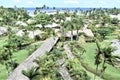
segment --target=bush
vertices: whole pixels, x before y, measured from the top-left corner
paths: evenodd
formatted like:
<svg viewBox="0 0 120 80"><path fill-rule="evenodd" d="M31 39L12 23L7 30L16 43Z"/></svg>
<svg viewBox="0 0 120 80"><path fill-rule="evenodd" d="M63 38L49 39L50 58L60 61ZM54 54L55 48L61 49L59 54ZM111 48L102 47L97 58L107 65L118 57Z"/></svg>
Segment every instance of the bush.
<svg viewBox="0 0 120 80"><path fill-rule="evenodd" d="M45 32L41 34L41 39L44 40L48 38L49 37L47 33Z"/></svg>
<svg viewBox="0 0 120 80"><path fill-rule="evenodd" d="M113 32L114 31L110 28L106 27L102 27L100 28L99 28L95 31L98 33L99 33L102 38L105 39L105 37L109 34Z"/></svg>
<svg viewBox="0 0 120 80"><path fill-rule="evenodd" d="M34 39L36 40L34 41L39 41L41 39L40 36L41 35L36 35Z"/></svg>

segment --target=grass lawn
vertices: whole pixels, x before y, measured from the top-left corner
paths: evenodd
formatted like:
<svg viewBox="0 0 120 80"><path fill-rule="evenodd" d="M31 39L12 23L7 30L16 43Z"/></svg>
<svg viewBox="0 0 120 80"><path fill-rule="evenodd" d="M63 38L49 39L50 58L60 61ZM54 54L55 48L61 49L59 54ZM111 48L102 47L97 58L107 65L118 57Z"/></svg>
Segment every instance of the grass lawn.
<svg viewBox="0 0 120 80"><path fill-rule="evenodd" d="M27 49L27 47L24 49L14 52L13 53L13 57L12 55L13 58L11 59L16 60L16 62L20 64L21 63L29 56L29 49L34 48L34 44L30 45ZM5 66L0 64L0 80L6 80L8 76L7 72L5 68ZM0 42L2 45L1 48L4 44L1 43L5 42L5 40L4 39L0 39ZM38 47L44 42L41 41L39 42L37 42Z"/></svg>
<svg viewBox="0 0 120 80"><path fill-rule="evenodd" d="M84 58L84 62L87 63L88 66L94 69L97 67L94 65L95 60L94 56L95 58L95 54L96 48L97 48L95 43L86 43L84 46L85 50L86 48L86 53L84 53L83 58ZM107 63L107 67L105 73L105 74L109 74L109 76L115 77L119 77L120 80L120 78L119 73L120 75L120 69L117 69L108 64ZM104 44L108 45L110 43L109 40L107 42L106 40L104 41L100 44ZM100 68L101 64L99 67L100 70L101 66ZM112 79L111 78L111 80L112 80Z"/></svg>
<svg viewBox="0 0 120 80"><path fill-rule="evenodd" d="M112 36L106 36L106 39L109 40L118 39L118 36L114 35L110 35Z"/></svg>
<svg viewBox="0 0 120 80"><path fill-rule="evenodd" d="M7 39L6 35L5 37L0 37L0 47L1 47L7 43L6 41Z"/></svg>

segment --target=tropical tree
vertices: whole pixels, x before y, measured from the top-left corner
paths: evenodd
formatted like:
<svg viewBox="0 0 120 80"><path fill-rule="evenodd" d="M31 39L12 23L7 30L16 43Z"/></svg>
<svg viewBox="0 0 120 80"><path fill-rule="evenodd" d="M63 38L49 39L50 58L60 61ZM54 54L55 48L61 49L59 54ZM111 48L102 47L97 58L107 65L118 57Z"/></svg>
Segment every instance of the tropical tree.
<svg viewBox="0 0 120 80"><path fill-rule="evenodd" d="M73 39L73 30L75 25L71 22L73 21L65 21L65 22L61 24L64 26L62 26L64 30L71 31L71 42Z"/></svg>
<svg viewBox="0 0 120 80"><path fill-rule="evenodd" d="M50 24L53 22L52 18L50 17L51 16L44 13L40 13L38 14L33 18L36 22L36 24L41 24L44 28L45 25Z"/></svg>
<svg viewBox="0 0 120 80"><path fill-rule="evenodd" d="M104 72L107 67L107 66L104 65L107 63L113 66L114 66L114 62L118 61L117 60L116 58L119 58L117 56L113 56L112 53L112 52L116 49L110 46L102 46L96 41L97 50L96 53L97 53L95 57L96 73L97 75L98 71L97 73L98 69L98 67L101 62L102 64L102 69L100 77L102 77L102 73ZM96 74L94 77L94 80L95 80Z"/></svg>
<svg viewBox="0 0 120 80"><path fill-rule="evenodd" d="M113 32L113 29L112 29L108 27L100 27L102 28L97 28L96 31L97 32L99 33L102 39L102 40L106 38L105 37L109 34Z"/></svg>
<svg viewBox="0 0 120 80"><path fill-rule="evenodd" d="M74 27L75 30L76 28L77 36L77 41L79 37L79 29L83 27L84 25L84 24L81 18L72 18L71 21L73 23Z"/></svg>
<svg viewBox="0 0 120 80"><path fill-rule="evenodd" d="M8 60L9 62L10 57L8 53L6 48L5 48L1 50L0 51L1 51L0 54L0 61L1 59L0 63L3 65L5 65L5 68L9 76L10 71L9 70Z"/></svg>
<svg viewBox="0 0 120 80"><path fill-rule="evenodd" d="M79 42L73 41L69 43L70 50L71 50L75 57L77 57L80 61L82 57L82 55L87 51L83 48L83 44L82 46Z"/></svg>
<svg viewBox="0 0 120 80"><path fill-rule="evenodd" d="M57 11L54 17L55 17L55 22L60 23L63 21L64 23L65 19L65 15L61 13L58 12L60 11ZM58 20L58 21L57 22L57 20Z"/></svg>
<svg viewBox="0 0 120 80"><path fill-rule="evenodd" d="M113 18L111 21L112 24L118 25L119 21L118 18Z"/></svg>
<svg viewBox="0 0 120 80"><path fill-rule="evenodd" d="M11 67L12 71L13 70L19 65L16 60L13 60L11 63L11 61L6 64Z"/></svg>
<svg viewBox="0 0 120 80"><path fill-rule="evenodd" d="M69 60L69 58L66 62L67 65L66 65L71 77L75 80L89 80L89 76L87 75L86 71L82 70L80 67L81 67L79 62L76 58L72 60Z"/></svg>
<svg viewBox="0 0 120 80"><path fill-rule="evenodd" d="M22 74L26 76L31 80L36 80L35 77L39 75L38 69L40 68L37 67L32 67L31 69L27 70L22 70Z"/></svg>

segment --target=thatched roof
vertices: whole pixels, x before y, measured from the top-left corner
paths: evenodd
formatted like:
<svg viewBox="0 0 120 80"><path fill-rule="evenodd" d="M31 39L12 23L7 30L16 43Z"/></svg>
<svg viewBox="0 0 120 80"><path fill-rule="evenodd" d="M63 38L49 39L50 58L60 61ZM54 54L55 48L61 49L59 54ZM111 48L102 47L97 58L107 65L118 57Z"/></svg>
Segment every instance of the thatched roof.
<svg viewBox="0 0 120 80"><path fill-rule="evenodd" d="M110 42L112 42L111 46L116 47L117 50L114 51L113 54L114 55L120 56L120 41L118 40L113 40Z"/></svg>
<svg viewBox="0 0 120 80"><path fill-rule="evenodd" d="M120 21L120 14L116 15L108 15L112 18L118 18Z"/></svg>
<svg viewBox="0 0 120 80"><path fill-rule="evenodd" d="M34 30L36 31L27 31L28 35L29 38L33 39L36 35L39 35L43 32L39 30ZM21 37L25 34L23 30L19 30L16 34L17 36L21 36Z"/></svg>
<svg viewBox="0 0 120 80"><path fill-rule="evenodd" d="M91 30L92 29L86 29L82 31L84 32L86 36L90 37L94 37L94 35Z"/></svg>
<svg viewBox="0 0 120 80"><path fill-rule="evenodd" d="M27 24L26 23L22 21L18 21L17 23L16 21L16 25L23 26L27 26Z"/></svg>
<svg viewBox="0 0 120 80"><path fill-rule="evenodd" d="M71 17L66 17L66 21L71 21Z"/></svg>
<svg viewBox="0 0 120 80"><path fill-rule="evenodd" d="M32 19L28 19L27 22L29 24L35 23L36 21Z"/></svg>
<svg viewBox="0 0 120 80"><path fill-rule="evenodd" d="M55 27L60 28L60 25L55 23L51 23L53 24L48 24L43 27L48 28L57 28Z"/></svg>
<svg viewBox="0 0 120 80"><path fill-rule="evenodd" d="M44 27L40 24L38 24L36 25L34 26L40 28Z"/></svg>
<svg viewBox="0 0 120 80"><path fill-rule="evenodd" d="M21 38L24 34L23 30L19 30L16 34L17 36L21 36Z"/></svg>
<svg viewBox="0 0 120 80"><path fill-rule="evenodd" d="M28 37L33 39L36 35L40 35L42 32L40 30L37 30L33 31L29 31Z"/></svg>
<svg viewBox="0 0 120 80"><path fill-rule="evenodd" d="M0 35L4 35L3 34L7 33L7 28L5 27L0 27Z"/></svg>

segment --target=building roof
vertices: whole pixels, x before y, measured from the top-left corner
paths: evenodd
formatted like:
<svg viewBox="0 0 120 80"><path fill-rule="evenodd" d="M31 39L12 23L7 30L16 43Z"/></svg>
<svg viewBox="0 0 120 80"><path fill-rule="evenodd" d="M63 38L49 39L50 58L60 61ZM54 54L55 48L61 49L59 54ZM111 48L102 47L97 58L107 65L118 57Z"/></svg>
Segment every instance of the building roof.
<svg viewBox="0 0 120 80"><path fill-rule="evenodd" d="M28 25L26 23L22 21L19 21L15 23L17 24L15 25L26 26Z"/></svg>
<svg viewBox="0 0 120 80"><path fill-rule="evenodd" d="M27 22L29 24L35 23L36 21L32 19L28 19Z"/></svg>
<svg viewBox="0 0 120 80"><path fill-rule="evenodd" d="M34 26L37 27L41 28L44 27L40 24L38 24Z"/></svg>
<svg viewBox="0 0 120 80"><path fill-rule="evenodd" d="M63 34L65 37L71 37L71 31L68 31ZM73 30L73 36L76 36L77 34L77 30ZM83 31L79 30L78 33L83 33Z"/></svg>
<svg viewBox="0 0 120 80"><path fill-rule="evenodd" d="M28 33L28 37L32 39L37 35L40 35L42 32L40 30L36 30L34 31L27 31ZM22 30L18 31L16 34L17 36L21 36L21 38L24 34L24 31Z"/></svg>
<svg viewBox="0 0 120 80"><path fill-rule="evenodd" d="M7 28L5 27L0 27L0 35L7 33Z"/></svg>
<svg viewBox="0 0 120 80"><path fill-rule="evenodd" d="M49 24L45 25L45 28L53 28L58 27L59 29L60 25L59 24L53 23L51 24Z"/></svg>
<svg viewBox="0 0 120 80"><path fill-rule="evenodd" d="M94 35L91 30L92 29L86 29L82 31L84 32L86 36L90 37L94 37Z"/></svg>

